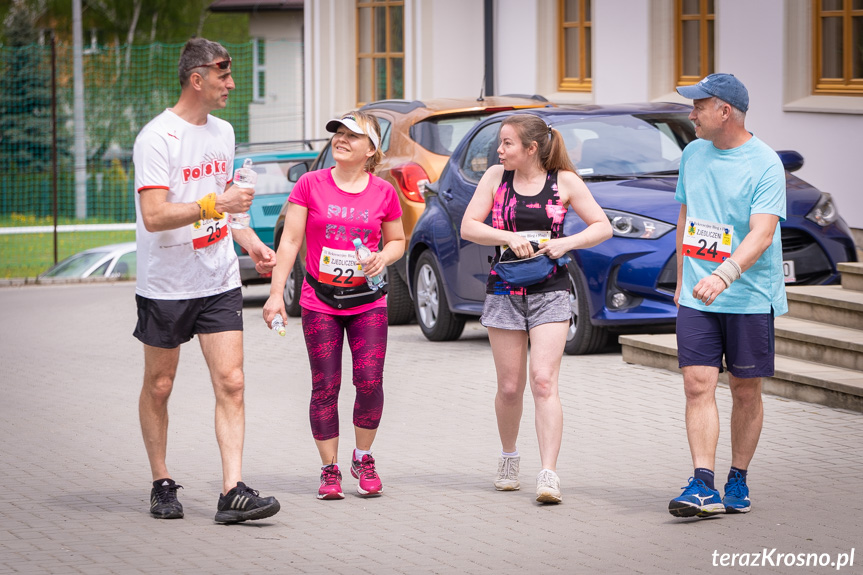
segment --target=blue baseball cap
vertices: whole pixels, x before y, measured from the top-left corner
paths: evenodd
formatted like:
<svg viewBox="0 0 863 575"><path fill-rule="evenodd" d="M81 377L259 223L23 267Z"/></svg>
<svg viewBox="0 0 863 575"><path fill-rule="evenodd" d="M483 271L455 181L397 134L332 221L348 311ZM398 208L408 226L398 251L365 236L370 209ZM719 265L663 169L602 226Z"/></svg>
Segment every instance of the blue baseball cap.
<svg viewBox="0 0 863 575"><path fill-rule="evenodd" d="M693 100L716 97L744 112L748 111L749 103L749 96L746 87L733 74L716 73L706 77L694 85L676 87L677 91L681 96Z"/></svg>

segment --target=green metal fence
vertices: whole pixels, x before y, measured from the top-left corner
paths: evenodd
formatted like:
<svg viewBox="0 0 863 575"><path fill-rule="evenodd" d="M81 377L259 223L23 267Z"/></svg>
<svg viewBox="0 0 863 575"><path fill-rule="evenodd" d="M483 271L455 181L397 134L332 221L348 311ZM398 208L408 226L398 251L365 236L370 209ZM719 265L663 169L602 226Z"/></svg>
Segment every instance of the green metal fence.
<svg viewBox="0 0 863 575"><path fill-rule="evenodd" d="M162 44L89 47L83 54L84 95L87 176L86 189L86 218L76 204L74 142L74 86L72 45L57 42L53 58L51 44L19 47L0 47L0 163L4 176L0 182L0 230L0 277L29 276L31 267L7 242L11 226L53 225L55 214L59 222L81 224L135 222L131 153L136 135L145 124L163 110L176 102L180 90L177 75L177 63L183 44ZM226 108L213 113L234 125L237 142L249 141L248 109L252 96L252 71L253 43L224 44L231 54L236 87ZM38 245L33 251L48 254L48 265L53 261L53 234L48 234L50 239L41 252ZM45 235L31 238L36 243L46 243ZM70 251L78 248L73 239L67 237ZM59 258L69 254L60 249ZM54 194L56 176L56 209Z"/></svg>

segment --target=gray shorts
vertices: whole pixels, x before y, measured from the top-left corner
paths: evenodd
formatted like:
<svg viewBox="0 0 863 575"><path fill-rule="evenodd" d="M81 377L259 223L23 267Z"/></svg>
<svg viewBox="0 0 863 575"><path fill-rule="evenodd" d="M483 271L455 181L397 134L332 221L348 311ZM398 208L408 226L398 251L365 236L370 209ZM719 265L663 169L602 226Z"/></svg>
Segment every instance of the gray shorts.
<svg viewBox="0 0 863 575"><path fill-rule="evenodd" d="M511 330L522 330L527 331L539 325L546 323L567 321L571 320L570 291L554 291L525 295L505 295L487 294L480 322L483 326Z"/></svg>

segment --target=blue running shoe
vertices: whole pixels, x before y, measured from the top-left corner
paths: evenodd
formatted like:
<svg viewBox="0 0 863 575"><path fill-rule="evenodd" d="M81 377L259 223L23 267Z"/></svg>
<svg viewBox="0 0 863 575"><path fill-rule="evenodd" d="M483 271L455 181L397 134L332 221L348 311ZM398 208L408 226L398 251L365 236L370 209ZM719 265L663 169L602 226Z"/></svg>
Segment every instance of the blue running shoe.
<svg viewBox="0 0 863 575"><path fill-rule="evenodd" d="M717 490L708 488L701 479L690 478L688 486L683 489L683 494L669 502L669 512L676 517L704 517L725 512L725 508Z"/></svg>
<svg viewBox="0 0 863 575"><path fill-rule="evenodd" d="M744 478L740 473L735 471L733 477L725 484L724 491L725 495L722 500L726 509L726 513L748 513L751 509L751 504L749 496L749 490Z"/></svg>

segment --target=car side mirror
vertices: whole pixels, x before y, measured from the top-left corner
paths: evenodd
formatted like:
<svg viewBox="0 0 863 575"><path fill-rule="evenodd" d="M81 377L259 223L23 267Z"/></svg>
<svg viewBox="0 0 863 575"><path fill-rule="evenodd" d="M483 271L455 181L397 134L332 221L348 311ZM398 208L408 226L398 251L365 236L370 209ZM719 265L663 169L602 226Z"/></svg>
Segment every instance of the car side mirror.
<svg viewBox="0 0 863 575"><path fill-rule="evenodd" d="M309 166L304 162L293 165L289 170L287 175L287 179L291 182L297 182L302 175L309 171Z"/></svg>
<svg viewBox="0 0 863 575"><path fill-rule="evenodd" d="M785 169L789 172L793 172L798 170L803 167L804 159L802 155L796 151L790 150L782 150L777 152Z"/></svg>

